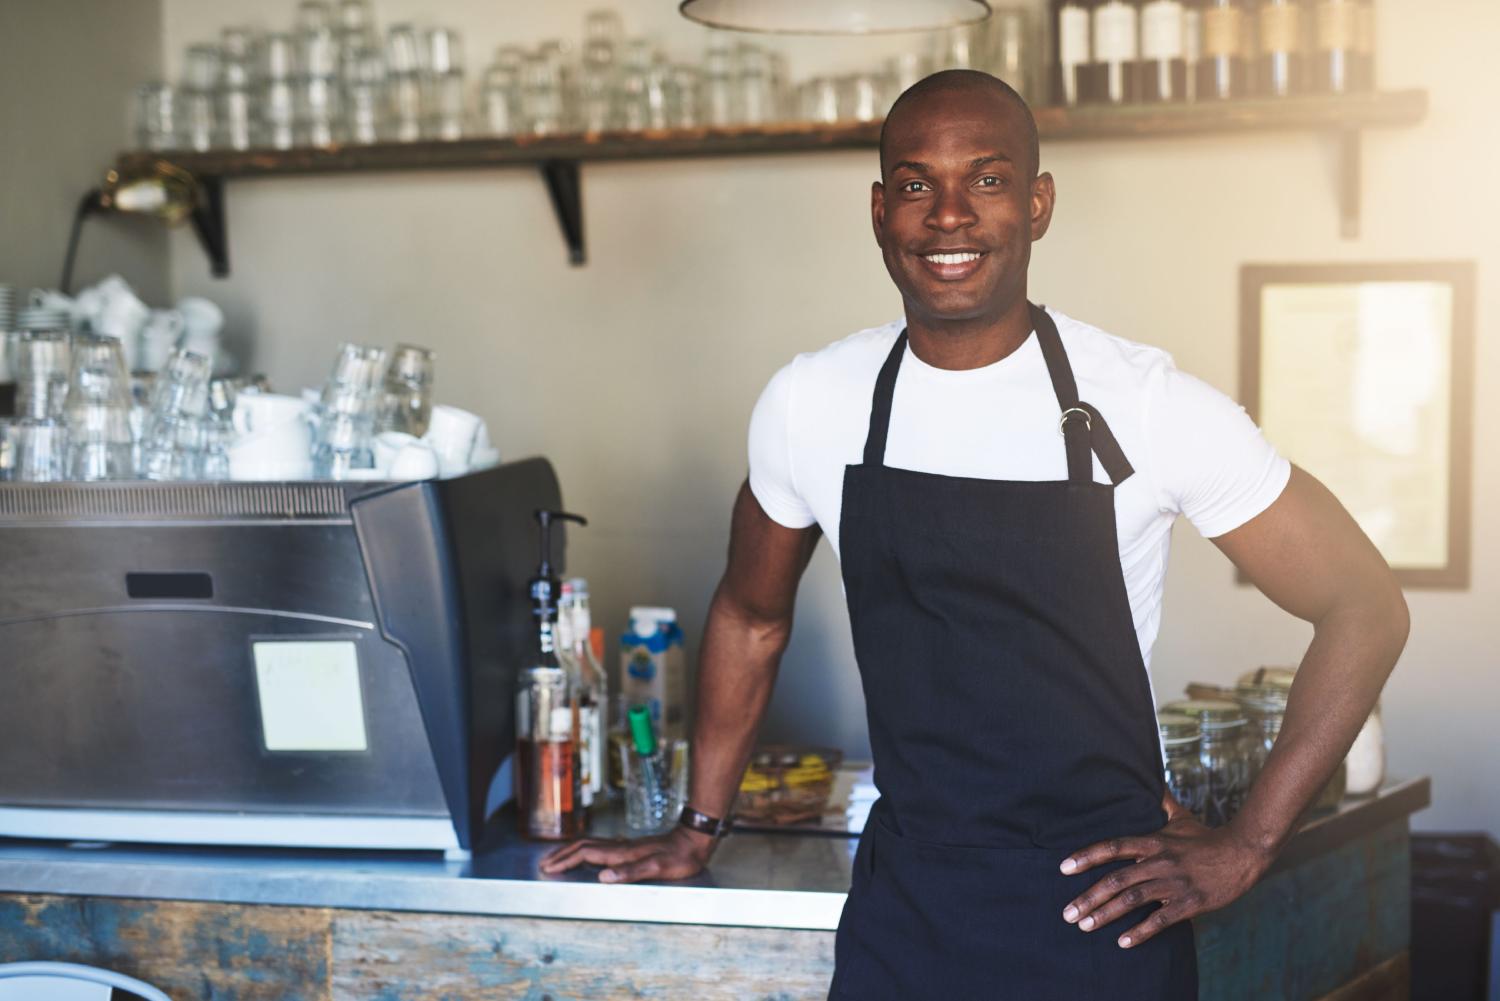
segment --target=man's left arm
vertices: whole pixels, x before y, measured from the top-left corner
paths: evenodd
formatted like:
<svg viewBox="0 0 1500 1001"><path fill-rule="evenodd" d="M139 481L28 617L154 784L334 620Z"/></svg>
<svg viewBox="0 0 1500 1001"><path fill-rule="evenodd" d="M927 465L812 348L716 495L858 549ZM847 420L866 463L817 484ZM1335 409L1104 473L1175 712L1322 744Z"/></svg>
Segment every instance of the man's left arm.
<svg viewBox="0 0 1500 1001"><path fill-rule="evenodd" d="M1172 924L1227 905L1252 887L1295 831L1298 820L1336 770L1374 706L1404 646L1410 621L1402 592L1386 562L1335 497L1312 476L1294 467L1283 494L1263 513L1213 541L1256 586L1282 609L1314 625L1314 635L1291 688L1282 729L1239 814L1226 826L1210 830L1169 802L1168 824L1156 835L1115 839L1080 850L1063 863L1063 872L1080 873L1115 859L1133 859L1138 863L1112 872L1069 904L1062 918L1087 931L1104 927L1138 907L1159 902L1161 907L1118 939L1123 948L1141 943Z"/></svg>

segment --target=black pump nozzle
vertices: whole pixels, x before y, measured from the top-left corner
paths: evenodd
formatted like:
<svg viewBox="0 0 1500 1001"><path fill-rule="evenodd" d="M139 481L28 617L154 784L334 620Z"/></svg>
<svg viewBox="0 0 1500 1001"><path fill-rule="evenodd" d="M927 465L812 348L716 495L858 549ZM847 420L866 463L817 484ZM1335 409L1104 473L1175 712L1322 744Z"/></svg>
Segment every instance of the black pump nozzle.
<svg viewBox="0 0 1500 1001"><path fill-rule="evenodd" d="M537 618L547 622L555 622L557 618L556 597L561 586L554 574L552 563L552 545L551 528L555 521L571 521L586 527L588 521L580 515L564 512L538 509L534 512L540 527L540 559L536 574L530 582L530 592L534 606L533 613Z"/></svg>

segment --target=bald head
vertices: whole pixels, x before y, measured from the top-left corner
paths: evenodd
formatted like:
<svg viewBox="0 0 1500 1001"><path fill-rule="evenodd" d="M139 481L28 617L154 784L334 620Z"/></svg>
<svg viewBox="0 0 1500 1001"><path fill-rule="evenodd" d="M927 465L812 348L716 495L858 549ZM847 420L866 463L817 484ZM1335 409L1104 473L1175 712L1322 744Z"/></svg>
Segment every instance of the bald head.
<svg viewBox="0 0 1500 1001"><path fill-rule="evenodd" d="M1039 170L1039 141L1036 123L1029 106L1011 86L994 76L977 70L956 69L938 72L919 80L899 96L888 113L881 130L880 155L882 177L888 177L890 166L888 137L914 125L916 120L943 113L944 103L955 100L967 101L992 101L997 119L1010 119L1023 131L1022 146L1029 156L1029 164L1024 165L1028 179L1035 179Z"/></svg>

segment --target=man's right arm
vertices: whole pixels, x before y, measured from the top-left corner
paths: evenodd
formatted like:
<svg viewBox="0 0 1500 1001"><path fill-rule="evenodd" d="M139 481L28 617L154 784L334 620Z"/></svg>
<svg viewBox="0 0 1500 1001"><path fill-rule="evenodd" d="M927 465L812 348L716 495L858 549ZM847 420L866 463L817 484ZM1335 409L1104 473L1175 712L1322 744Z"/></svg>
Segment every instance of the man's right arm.
<svg viewBox="0 0 1500 1001"><path fill-rule="evenodd" d="M819 528L788 529L768 517L746 483L741 487L734 507L727 567L712 601L700 648L696 718L692 744L691 806L702 813L721 818L730 812L762 718L769 701L781 656L790 637L797 586L819 539ZM555 851L542 861L542 873L556 874L586 863L601 866L600 880L608 882L687 878L704 869L716 843L714 838L679 826L664 835L630 841L581 840Z"/></svg>

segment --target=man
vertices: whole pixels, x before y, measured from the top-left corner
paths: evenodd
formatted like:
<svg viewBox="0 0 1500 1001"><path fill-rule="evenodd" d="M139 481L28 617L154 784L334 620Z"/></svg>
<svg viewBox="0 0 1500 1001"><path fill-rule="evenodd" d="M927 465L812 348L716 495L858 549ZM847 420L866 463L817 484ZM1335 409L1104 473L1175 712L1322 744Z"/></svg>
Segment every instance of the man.
<svg viewBox="0 0 1500 1001"><path fill-rule="evenodd" d="M546 873L595 863L606 882L689 877L709 862L718 818L728 816L791 629L795 589L822 530L840 554L881 797L862 836L837 941L834 998L1194 999L1198 995L1190 918L1232 902L1259 879L1351 744L1405 643L1408 611L1388 566L1334 498L1312 478L1283 461L1231 400L1176 370L1165 353L1116 338L1026 300L1030 246L1046 233L1056 200L1052 177L1039 171L1035 122L1012 89L984 73L951 70L920 81L895 103L881 137L881 181L872 187L872 224L889 273L904 297L905 322L861 333L793 362L770 382L751 423L751 473L735 504L727 569L712 603L701 652L691 807L672 834L634 842L577 842L544 861ZM1166 794L1146 660L1157 631L1170 527L1181 512L1273 601L1314 625L1277 743L1240 814L1226 827L1206 829Z"/></svg>

